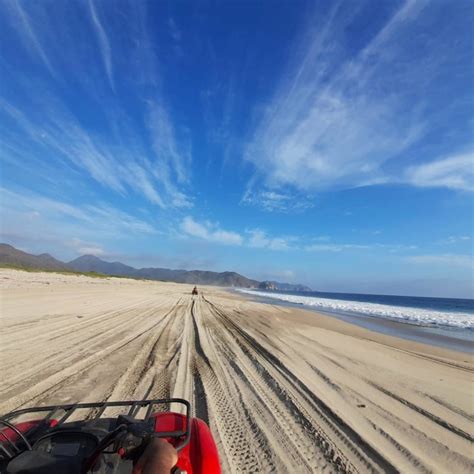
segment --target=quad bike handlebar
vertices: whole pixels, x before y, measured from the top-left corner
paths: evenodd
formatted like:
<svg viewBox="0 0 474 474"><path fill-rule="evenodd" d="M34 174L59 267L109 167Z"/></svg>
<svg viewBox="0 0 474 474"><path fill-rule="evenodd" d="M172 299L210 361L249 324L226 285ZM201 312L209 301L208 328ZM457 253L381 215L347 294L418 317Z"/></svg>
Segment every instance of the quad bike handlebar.
<svg viewBox="0 0 474 474"><path fill-rule="evenodd" d="M191 408L188 401L178 398L164 399L58 405L17 410L0 418L0 474L21 473L27 474L46 473L50 474L123 473L130 473L135 462L140 458L149 442L154 438L163 438L175 447L178 453L178 464L172 472L203 473L220 473L217 449L208 427L202 420L191 417ZM115 417L104 417L104 411L111 409L125 408L128 412ZM169 409L170 404L177 404L184 408L184 414L162 410L165 405ZM42 416L29 421L21 421L26 415ZM84 420L78 414L82 410L87 410ZM41 463L46 467L42 470L34 468ZM141 412L144 416L138 417Z"/></svg>

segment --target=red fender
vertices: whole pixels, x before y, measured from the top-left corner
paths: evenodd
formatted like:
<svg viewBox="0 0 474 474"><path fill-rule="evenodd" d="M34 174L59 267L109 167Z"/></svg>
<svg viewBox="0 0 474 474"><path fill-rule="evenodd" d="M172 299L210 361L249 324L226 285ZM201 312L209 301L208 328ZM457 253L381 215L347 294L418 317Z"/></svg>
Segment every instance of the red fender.
<svg viewBox="0 0 474 474"><path fill-rule="evenodd" d="M205 422L197 418L193 418L191 422L191 435L190 442L180 451L177 466L189 474L221 474L218 452L212 435L209 428ZM172 412L157 413L152 416L155 418L155 432L166 431L174 431L185 430L186 426L186 416ZM176 440L168 440L173 444L177 444Z"/></svg>

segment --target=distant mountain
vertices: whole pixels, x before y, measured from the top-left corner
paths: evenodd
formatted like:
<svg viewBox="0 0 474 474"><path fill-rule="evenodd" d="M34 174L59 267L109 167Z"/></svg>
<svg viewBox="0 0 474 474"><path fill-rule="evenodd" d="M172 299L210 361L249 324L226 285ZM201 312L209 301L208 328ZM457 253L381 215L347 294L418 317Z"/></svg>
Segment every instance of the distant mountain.
<svg viewBox="0 0 474 474"><path fill-rule="evenodd" d="M38 269L62 271L66 271L71 269L66 264L45 253L40 255L32 255L17 249L10 245L6 244L0 244L0 263L3 265L10 265L16 267L28 269Z"/></svg>
<svg viewBox="0 0 474 474"><path fill-rule="evenodd" d="M68 263L70 267L77 271L86 272L92 271L108 275L125 276L154 280L167 281L171 281L180 283L201 284L237 287L258 287L259 281L249 279L235 272L226 272L220 273L208 271L191 270L193 271L158 268L146 268L136 269L118 262L106 262L95 256L89 255L84 255Z"/></svg>
<svg viewBox="0 0 474 474"><path fill-rule="evenodd" d="M307 286L299 284L294 284L282 283L274 281L264 281L258 284L259 289L271 290L292 291L296 291L303 292L312 291L312 289Z"/></svg>
<svg viewBox="0 0 474 474"><path fill-rule="evenodd" d="M134 276L137 270L130 266L117 262L106 262L95 256L91 255L85 255L68 262L68 266L77 271L84 272L93 272L102 273L108 275L130 276Z"/></svg>
<svg viewBox="0 0 474 474"><path fill-rule="evenodd" d="M233 287L258 288L259 281L249 279L235 272L218 272L194 270L190 271L182 270L174 270L159 268L144 268L136 271L136 275L143 278L167 281L172 281L180 283L200 284Z"/></svg>
<svg viewBox="0 0 474 474"><path fill-rule="evenodd" d="M84 272L95 272L108 275L125 276L154 280L167 281L172 281L180 283L201 284L237 287L258 287L259 281L249 279L235 272L226 272L220 273L208 271L191 270L193 271L158 268L145 268L137 269L119 262L106 262L95 256L89 255L84 255L68 263L67 265L77 271Z"/></svg>
<svg viewBox="0 0 474 474"><path fill-rule="evenodd" d="M0 266L13 266L18 268L60 271L94 272L106 275L148 279L150 280L171 281L179 283L186 283L200 285L210 285L230 287L274 289L300 291L311 291L308 287L275 282L260 282L246 277L235 272L218 272L194 270L189 271L160 268L145 268L137 269L119 262L107 262L93 255L84 255L66 263L60 261L48 254L32 255L21 251L7 244L0 244Z"/></svg>

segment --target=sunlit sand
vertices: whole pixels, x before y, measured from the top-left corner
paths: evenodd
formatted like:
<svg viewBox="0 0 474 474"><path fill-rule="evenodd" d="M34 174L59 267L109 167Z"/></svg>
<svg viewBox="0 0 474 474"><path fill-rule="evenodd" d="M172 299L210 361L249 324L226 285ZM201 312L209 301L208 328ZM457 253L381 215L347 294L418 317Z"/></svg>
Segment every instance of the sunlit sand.
<svg viewBox="0 0 474 474"><path fill-rule="evenodd" d="M201 286L199 296L191 296L192 285L0 270L1 295L0 384L0 414L22 407L63 402L156 398L175 396L187 398L193 405L194 414L209 423L219 449L223 472L333 472L340 468L348 471L469 472L471 453L469 413L472 409L472 365L468 355L375 333L316 313L249 301L244 297L217 288Z"/></svg>

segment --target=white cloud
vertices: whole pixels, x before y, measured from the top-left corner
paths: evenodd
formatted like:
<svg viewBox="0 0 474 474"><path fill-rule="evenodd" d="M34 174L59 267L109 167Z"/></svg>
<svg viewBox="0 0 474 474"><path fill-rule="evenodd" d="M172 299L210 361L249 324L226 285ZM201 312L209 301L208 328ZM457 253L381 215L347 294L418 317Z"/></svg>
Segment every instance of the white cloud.
<svg viewBox="0 0 474 474"><path fill-rule="evenodd" d="M208 239L209 233L207 227L196 222L192 217L188 216L183 219L181 225L181 229L186 233L192 236L197 237L204 239Z"/></svg>
<svg viewBox="0 0 474 474"><path fill-rule="evenodd" d="M179 134L163 102L163 93L157 80L158 66L149 37L146 5L120 4L120 14L129 16L130 35L121 44L121 55L131 58L126 64L131 70L125 81L130 85L126 103L106 91L115 86L112 43L107 34L107 23L98 2L91 0L77 10L82 13L71 26L66 22L52 23L68 13L59 5L55 18L41 2L24 9L21 1L7 0L4 9L18 39L26 45L30 55L40 59L54 74L51 63L56 61L63 66L56 71L57 82L45 77L39 72L35 77L17 72L15 78L22 93L18 100L2 99L0 106L0 120L6 125L2 137L3 158L24 172L31 172L46 180L53 172L57 181L71 180L85 186L89 177L104 187L110 189L124 197L132 193L140 195L161 208L192 207L192 199L189 195L191 153L190 140L186 131ZM56 87L58 82L69 83L74 76L74 87L84 108L70 103L62 87ZM77 30L96 37L98 41L78 42L73 33ZM94 120L84 120L85 109ZM110 15L118 13L114 6L110 6ZM87 58L88 68L83 66Z"/></svg>
<svg viewBox="0 0 474 474"><path fill-rule="evenodd" d="M72 204L37 194L24 189L13 191L0 187L0 202L2 213L0 220L0 241L8 242L15 246L25 246L40 253L46 250L61 258L69 258L82 254L91 254L104 257L110 257L105 247L125 245L127 241L136 244L146 239L156 239L159 234L163 234L155 225L152 218L145 220L116 208L109 204L101 202L92 205L82 204Z"/></svg>
<svg viewBox="0 0 474 474"><path fill-rule="evenodd" d="M164 185L169 186L169 173L174 172L179 183L186 183L189 179L189 175L190 155L189 151L180 146L176 138L176 133L169 115L163 106L154 101L148 103L148 126L155 154L158 160L158 164L162 167L166 166L165 170L158 170L157 178L162 177Z"/></svg>
<svg viewBox="0 0 474 474"><path fill-rule="evenodd" d="M35 56L38 55L53 77L56 76L55 70L53 68L49 58L46 53L40 41L29 16L22 7L22 2L18 0L7 0L4 4L7 8L12 16L17 28L21 33L20 35L21 39L27 48L34 51Z"/></svg>
<svg viewBox="0 0 474 474"><path fill-rule="evenodd" d="M145 234L157 234L162 233L150 223L107 204L98 204L96 205L89 205L84 207L85 211L90 213L91 218L95 221L102 218L106 228L116 228L120 233ZM98 225L99 229L103 223L99 223Z"/></svg>
<svg viewBox="0 0 474 474"><path fill-rule="evenodd" d="M81 247L78 249L80 254L85 255L103 256L105 254L104 250L100 247Z"/></svg>
<svg viewBox="0 0 474 474"><path fill-rule="evenodd" d="M163 200L150 180L150 175L141 167L135 163L131 163L128 168L130 170L132 179L129 184L138 185L138 187L149 200L163 208L165 207Z"/></svg>
<svg viewBox="0 0 474 474"><path fill-rule="evenodd" d="M369 249L371 245L347 244L311 244L304 247L305 251L316 252L340 252L344 250L352 250Z"/></svg>
<svg viewBox="0 0 474 474"><path fill-rule="evenodd" d="M253 205L269 212L275 211L282 212L301 212L315 206L314 198L312 196L297 192L284 192L273 190L254 191L248 188L241 200L241 204Z"/></svg>
<svg viewBox="0 0 474 474"><path fill-rule="evenodd" d="M112 57L110 44L102 24L97 13L95 6L94 7L95 0L89 0L89 4L91 16L93 23L99 42L101 52L107 76L112 89L115 90L113 75L112 64Z"/></svg>
<svg viewBox="0 0 474 474"><path fill-rule="evenodd" d="M423 126L414 113L406 114L406 91L401 87L386 94L386 88L380 88L380 82L386 78L386 87L396 87L385 75L390 51L398 50L399 34L420 8L413 2L407 2L381 29L371 42L355 56L346 55L338 49L344 41L342 29L349 24L356 11L334 8L325 24L317 25L303 39L306 49L299 62L290 68L247 148L246 158L254 164L267 183L279 186L290 185L300 189L324 189L334 187L350 187L385 181L380 169L383 163L404 149L420 136Z"/></svg>
<svg viewBox="0 0 474 474"><path fill-rule="evenodd" d="M439 186L457 189L473 189L472 163L464 156L425 165L411 167L405 172L403 152L419 142L430 129L432 122L429 100L431 78L437 79L446 68L449 54L442 36L429 38L419 49L419 32L441 12L427 2L407 0L382 24L375 22L371 23L372 37L363 47L348 47L348 32L359 20L363 7L354 8L355 4L333 3L329 12L321 15L321 7L298 43L292 47L292 62L261 117L245 150L245 158L254 165L255 173L250 182L251 189L266 186L281 190L288 187L306 191L348 188L404 181L416 186ZM243 200L259 206L259 199L248 199L248 191Z"/></svg>
<svg viewBox="0 0 474 474"><path fill-rule="evenodd" d="M453 236L448 236L447 238L442 240L437 243L442 244L456 244L462 242L467 242L471 240L471 236L467 235L463 235L455 236L451 235Z"/></svg>
<svg viewBox="0 0 474 474"><path fill-rule="evenodd" d="M263 231L259 229L248 230L247 232L250 236L247 241L247 245L251 247L258 248L267 248L271 250L286 250L290 249L289 242L291 239L280 237L270 237Z"/></svg>
<svg viewBox="0 0 474 474"><path fill-rule="evenodd" d="M406 257L405 260L409 263L420 265L440 265L448 267L463 267L470 268L474 269L474 257L471 255L447 254L437 254L433 255L419 255Z"/></svg>
<svg viewBox="0 0 474 474"><path fill-rule="evenodd" d="M256 229L246 230L245 235L236 232L221 229L218 224L215 224L208 221L198 222L189 215L182 220L180 227L183 232L189 236L196 237L207 241L230 245L247 246L245 247L267 249L277 251L283 251L292 249L291 243L296 239L293 237L280 237L270 236L264 231L260 229Z"/></svg>
<svg viewBox="0 0 474 474"><path fill-rule="evenodd" d="M258 228L245 230L245 234L221 229L219 225L208 221L198 222L189 215L181 221L180 228L187 236L195 237L206 241L219 243L229 245L236 245L250 248L277 251L329 252L336 253L348 251L383 251L391 253L398 253L411 252L417 249L417 245L374 243L367 244L351 243L334 243L330 242L330 237L324 236L320 236L309 239L304 237L288 236L280 236L270 235L264 230Z"/></svg>
<svg viewBox="0 0 474 474"><path fill-rule="evenodd" d="M181 230L188 235L212 242L228 245L242 245L243 241L243 237L239 233L223 230L208 222L202 224L196 221L191 216L186 216L181 223Z"/></svg>
<svg viewBox="0 0 474 474"><path fill-rule="evenodd" d="M170 207L192 208L192 199L183 192L183 184L189 182L190 151L182 151L176 140L171 121L162 108L155 116L155 120L149 130L153 145L152 157L148 158L146 147L126 140L134 135L129 129L121 131L122 145L105 143L100 137L92 135L81 126L78 121L66 107L52 97L47 97L44 102L35 103L38 111L45 110L44 114L28 115L7 102L0 100L5 117L25 136L30 139L39 150L45 149L49 151L53 159L60 162L62 167L69 166L69 173L77 173L78 169L85 172L102 185L122 195L132 192L143 195L151 202L163 208ZM16 142L10 141L9 148L19 156L25 155L24 147L28 145L28 139ZM33 160L34 153L28 152L29 160ZM176 183L181 183L178 190Z"/></svg>
<svg viewBox="0 0 474 474"><path fill-rule="evenodd" d="M188 184L190 180L191 171L191 156L190 145L186 139L177 140L176 132L171 119L164 107L154 102L148 103L148 110L147 125L151 139L152 146L154 153L154 160L151 164L150 172L161 183L171 199L171 204L175 207L187 208L192 207L192 200L182 190L184 185Z"/></svg>
<svg viewBox="0 0 474 474"><path fill-rule="evenodd" d="M105 251L101 246L94 243L88 242L82 240L77 238L74 238L66 243L66 245L74 249L75 252L81 255L89 255L102 256L107 255Z"/></svg>
<svg viewBox="0 0 474 474"><path fill-rule="evenodd" d="M311 252L340 252L348 250L375 250L380 249L389 251L391 253L410 251L417 249L417 245L391 244L374 243L368 244L340 243L312 243L304 246L304 250ZM315 242L321 241L321 238L315 238Z"/></svg>
<svg viewBox="0 0 474 474"><path fill-rule="evenodd" d="M16 233L21 234L21 230L25 228L25 232L38 232L39 227L57 230L63 228L70 227L83 229L83 233L87 233L111 237L126 237L130 235L145 234L150 235L160 233L152 224L127 213L107 204L101 203L93 205L74 205L27 191L20 193L0 187L0 200L3 214L2 225L2 231L6 233ZM35 222L30 222L34 226L26 230L25 226L29 223L24 220L26 215L35 217ZM43 219L40 223L36 222L39 218Z"/></svg>
<svg viewBox="0 0 474 474"><path fill-rule="evenodd" d="M474 190L474 153L465 153L426 163L410 167L406 171L406 181L414 186L423 187L444 187L454 189L470 191Z"/></svg>

